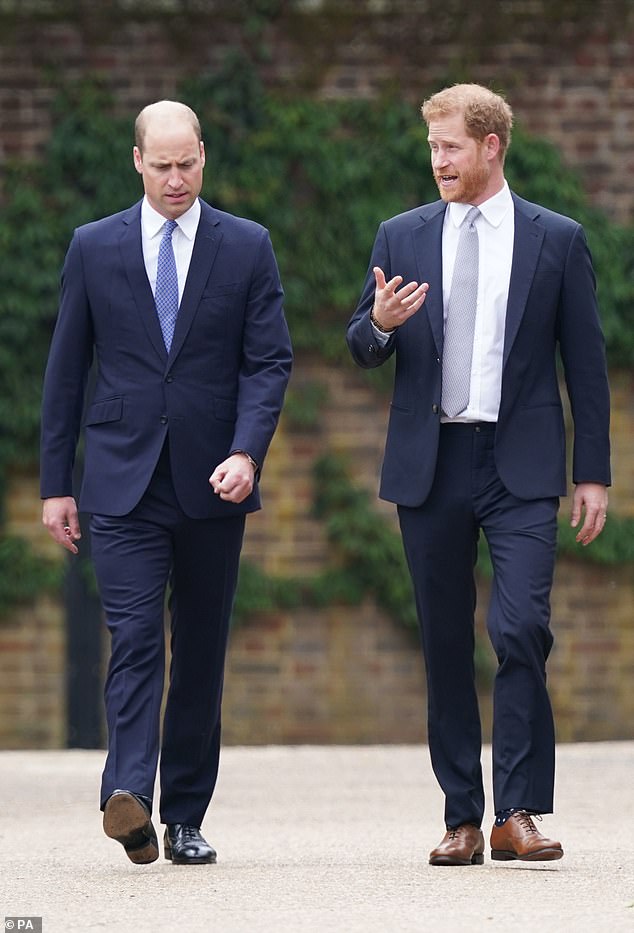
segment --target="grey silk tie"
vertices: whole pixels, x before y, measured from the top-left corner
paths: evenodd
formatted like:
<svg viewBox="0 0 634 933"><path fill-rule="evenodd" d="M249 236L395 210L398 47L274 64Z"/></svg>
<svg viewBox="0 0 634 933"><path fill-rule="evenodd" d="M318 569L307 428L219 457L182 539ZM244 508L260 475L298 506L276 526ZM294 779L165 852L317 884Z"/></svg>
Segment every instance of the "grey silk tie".
<svg viewBox="0 0 634 933"><path fill-rule="evenodd" d="M471 207L461 226L447 311L443 350L441 406L444 413L449 417L455 417L467 407L469 400L470 382L478 287L479 241L475 220L480 213L478 207Z"/></svg>

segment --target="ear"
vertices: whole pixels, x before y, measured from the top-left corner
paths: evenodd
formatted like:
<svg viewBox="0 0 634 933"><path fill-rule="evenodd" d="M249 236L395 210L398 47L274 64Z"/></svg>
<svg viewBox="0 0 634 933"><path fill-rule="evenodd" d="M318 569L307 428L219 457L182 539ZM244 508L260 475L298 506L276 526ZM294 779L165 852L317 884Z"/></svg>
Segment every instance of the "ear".
<svg viewBox="0 0 634 933"><path fill-rule="evenodd" d="M136 171L141 175L143 171L143 165L141 152L137 146L133 146L133 156L134 164Z"/></svg>
<svg viewBox="0 0 634 933"><path fill-rule="evenodd" d="M201 163L204 168L205 162L205 153L204 144L201 140L200 143L200 151Z"/></svg>
<svg viewBox="0 0 634 933"><path fill-rule="evenodd" d="M485 145L486 156L488 160L492 160L498 157L500 152L500 141L498 135L491 133L486 136L484 141Z"/></svg>

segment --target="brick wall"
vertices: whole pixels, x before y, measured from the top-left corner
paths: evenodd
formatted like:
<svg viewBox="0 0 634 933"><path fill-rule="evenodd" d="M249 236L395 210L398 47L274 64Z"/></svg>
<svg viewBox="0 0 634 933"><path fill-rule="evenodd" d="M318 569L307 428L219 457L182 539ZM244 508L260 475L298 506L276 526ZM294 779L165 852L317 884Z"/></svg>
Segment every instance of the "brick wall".
<svg viewBox="0 0 634 933"><path fill-rule="evenodd" d="M425 740L424 669L416 635L368 601L357 607L336 606L256 615L233 629L228 659L225 694L224 739L226 743L307 742L409 742ZM375 496L387 417L387 404L354 366L332 367L315 358L298 356L290 387L318 381L329 386L318 424L304 431L291 429L284 417L272 446L262 480L264 509L248 519L244 556L274 575L311 575L323 569L331 559L322 526L310 514L313 492L312 465L317 455L331 450L346 456L356 480ZM634 627L634 567L595 566L563 558L558 564L552 602L555 645L548 669L560 740L614 739L634 736ZM0 622L0 747L51 746L63 744L65 732L64 705L65 645L62 603L44 600L34 608L19 611L9 622ZM632 472L634 449L634 375L613 373L614 476L611 513L634 516ZM36 476L16 475L10 480L9 530L23 534L47 556L52 551L41 525ZM477 625L485 653L495 665L484 630L489 587L481 583ZM484 677L480 690L485 734L490 731L490 677ZM394 522L394 507L376 500L377 514Z"/></svg>
<svg viewBox="0 0 634 933"><path fill-rule="evenodd" d="M65 704L65 642L62 604L56 600L42 599L37 605L18 611L8 620L0 619L0 748L55 748L65 745L66 727Z"/></svg>
<svg viewBox="0 0 634 933"><path fill-rule="evenodd" d="M429 0L346 0L282 5L283 13L256 29L256 21L240 15L231 2L191 5L187 15L162 3L137 3L134 10L116 10L117 4L87 5L79 4L76 16L50 13L57 5L28 0L13 4L6 0L0 8L0 159L36 152L48 136L54 116L50 108L58 81L99 73L112 89L120 113L131 118L149 100L174 96L183 78L217 67L229 47L240 47L257 62L264 80L272 87L303 87L322 96L372 96L388 87L417 104L429 93L454 80L475 80L506 92L518 119L530 132L547 137L559 147L566 161L581 173L584 186L597 204L625 224L634 217L634 6L627 0L552 0L519 0L504 4L491 0L455 3L447 15Z"/></svg>
<svg viewBox="0 0 634 933"><path fill-rule="evenodd" d="M381 614L373 604L365 603L360 607L334 607L319 611L307 609L257 617L233 631L228 659L223 718L223 741L228 744L300 743L382 743L423 741L425 734L424 672L417 636Z"/></svg>
<svg viewBox="0 0 634 933"><path fill-rule="evenodd" d="M425 736L424 672L417 636L367 602L359 608L334 607L323 613L310 610L257 617L234 630L229 653L225 701L225 740L231 742L306 741L418 741ZM262 480L265 510L250 517L244 554L273 573L314 573L329 562L328 547L321 526L306 513L312 498L311 465L316 455L328 449L346 455L356 481L376 494L387 416L387 403L354 367L332 368L315 359L299 356L290 387L316 381L329 385L329 401L323 406L319 425L305 432L287 431L284 420L272 448ZM634 737L634 692L630 689L634 670L634 566L593 566L563 558L558 564L552 598L554 646L549 665L549 682L561 741ZM611 373L613 405L613 486L610 513L634 518L634 376L630 373ZM486 636L485 619L489 585L480 583L477 629L492 672L496 662ZM483 677L480 693L485 734L489 734L491 717L490 676ZM394 521L394 507L376 500L377 513ZM562 513L567 514L571 502L562 499Z"/></svg>
<svg viewBox="0 0 634 933"><path fill-rule="evenodd" d="M119 112L131 118L147 101L175 94L183 77L217 66L229 46L237 44L256 57L256 46L267 46L273 53L258 60L264 80L273 87L299 86L326 98L342 95L372 96L387 86L398 90L416 106L424 95L453 80L477 80L505 91L525 128L551 139L580 174L595 203L624 223L634 216L634 9L622 0L570 4L567 0L521 0L509 5L486 0L453 5L451 18L426 0L304 4L305 13L286 12L257 32L219 0L192 17L151 14L152 0L135 5L146 14L121 13L108 20L111 5L88 5L89 15L51 15L49 3L2 0L0 14L0 159L37 153L51 130L56 82L99 72L113 89ZM228 665L225 710L226 742L303 741L415 741L424 738L424 675L416 636L368 604L258 616L233 631ZM265 510L250 518L244 554L271 573L316 573L329 560L322 526L310 517L312 461L325 448L348 454L355 479L375 494L388 405L353 367L330 368L314 358L298 359L292 384L320 381L330 389L317 429L293 431L284 420L272 447L263 479ZM604 568L561 561L552 602L556 642L550 667L550 680L561 739L632 737L633 733L634 615L633 567ZM46 600L0 623L0 747L55 746L64 743L64 624L61 603ZM614 485L610 511L634 517L634 375L613 372ZM40 526L36 477L18 474L10 479L9 526L49 554L52 550ZM490 717L487 689L482 690L485 723ZM377 513L392 516L391 506L376 502Z"/></svg>

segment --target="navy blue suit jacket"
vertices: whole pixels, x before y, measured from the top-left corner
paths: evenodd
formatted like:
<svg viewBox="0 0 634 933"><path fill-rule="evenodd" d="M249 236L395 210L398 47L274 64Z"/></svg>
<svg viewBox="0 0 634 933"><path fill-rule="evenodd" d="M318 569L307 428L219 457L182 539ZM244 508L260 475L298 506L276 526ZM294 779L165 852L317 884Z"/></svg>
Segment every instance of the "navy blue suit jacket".
<svg viewBox="0 0 634 933"><path fill-rule="evenodd" d="M573 481L609 484L609 395L603 338L598 315L593 268L583 229L578 223L513 195L515 210L515 238L506 318L501 400L495 440L496 467L509 492L524 500L566 494L566 440L556 361L559 347L574 421ZM381 224L377 234L362 296L348 327L347 342L355 361L364 368L379 366L396 353L395 380L379 496L405 506L419 506L427 499L434 477L439 434L443 336L442 233L446 204L439 200L397 216ZM405 281L429 282L429 290L423 307L394 333L384 348L377 344L368 316L374 301L375 284L372 267L381 266L387 279L400 274Z"/></svg>
<svg viewBox="0 0 634 933"><path fill-rule="evenodd" d="M67 254L62 275L60 307L45 376L42 412L41 497L72 496L72 470L84 407L84 391L94 355L97 365L95 388L84 412L85 461L80 510L111 515L125 515L137 504L147 487L168 433L173 481L182 510L193 519L249 512L259 508L258 488L240 505L225 502L213 493L207 480L215 467L235 449L246 450L261 466L276 427L291 366L291 347L283 310L283 294L268 232L257 223L219 211L201 201L201 216L169 356L166 352L143 259L141 235L141 201L128 210L76 229Z"/></svg>

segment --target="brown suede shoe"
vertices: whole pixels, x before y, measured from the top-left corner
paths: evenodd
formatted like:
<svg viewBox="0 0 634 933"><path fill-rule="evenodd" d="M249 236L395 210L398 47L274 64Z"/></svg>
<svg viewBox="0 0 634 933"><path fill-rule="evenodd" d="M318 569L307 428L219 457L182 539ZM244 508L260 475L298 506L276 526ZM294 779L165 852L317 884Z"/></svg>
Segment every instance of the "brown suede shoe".
<svg viewBox="0 0 634 933"><path fill-rule="evenodd" d="M430 853L429 862L432 865L457 866L483 864L484 860L484 838L480 829L472 824L463 824L457 827L448 829L441 843Z"/></svg>
<svg viewBox="0 0 634 933"><path fill-rule="evenodd" d="M560 842L546 838L538 831L534 823L534 817L524 811L515 811L502 826L494 826L491 833L491 858L495 860L511 860L515 859L533 861L561 859L564 853Z"/></svg>

